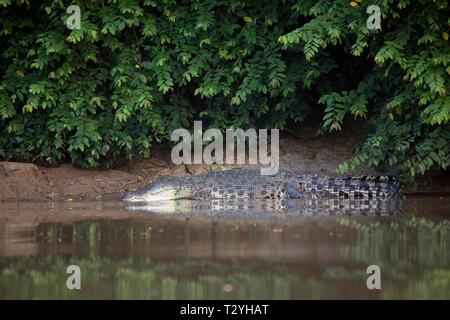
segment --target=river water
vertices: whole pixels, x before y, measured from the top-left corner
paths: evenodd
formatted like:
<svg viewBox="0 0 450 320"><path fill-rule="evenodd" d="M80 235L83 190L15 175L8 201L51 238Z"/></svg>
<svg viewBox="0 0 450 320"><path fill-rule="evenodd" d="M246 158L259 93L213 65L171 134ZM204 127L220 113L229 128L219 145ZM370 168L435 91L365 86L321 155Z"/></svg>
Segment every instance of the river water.
<svg viewBox="0 0 450 320"><path fill-rule="evenodd" d="M119 201L73 202L12 202L0 203L0 299L285 299L426 299L430 298L450 299L450 199L445 197L407 198L403 202L388 206L351 204L295 203L278 210L271 205L244 207L239 205L193 206L186 204L176 207L133 206L126 207ZM66 285L68 265L79 266L81 273L81 290L69 290ZM380 266L381 289L368 290L367 283L369 265Z"/></svg>

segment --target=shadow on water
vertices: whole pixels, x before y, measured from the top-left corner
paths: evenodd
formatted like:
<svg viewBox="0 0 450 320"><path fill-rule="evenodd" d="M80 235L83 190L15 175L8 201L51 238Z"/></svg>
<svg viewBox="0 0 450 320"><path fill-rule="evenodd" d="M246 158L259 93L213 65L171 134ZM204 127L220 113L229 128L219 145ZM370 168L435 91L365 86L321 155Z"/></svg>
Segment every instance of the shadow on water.
<svg viewBox="0 0 450 320"><path fill-rule="evenodd" d="M151 299L273 299L352 298L384 299L389 298L450 298L450 223L449 200L444 198L420 199L408 198L401 204L306 201L287 204L282 208L266 203L247 203L243 208L241 203L194 203L190 202L126 207L120 202L28 203L0 203L0 298L35 298L70 299L74 298ZM66 285L66 267L71 264L80 265L82 290L67 290ZM381 267L382 290L368 290L366 267L374 264Z"/></svg>

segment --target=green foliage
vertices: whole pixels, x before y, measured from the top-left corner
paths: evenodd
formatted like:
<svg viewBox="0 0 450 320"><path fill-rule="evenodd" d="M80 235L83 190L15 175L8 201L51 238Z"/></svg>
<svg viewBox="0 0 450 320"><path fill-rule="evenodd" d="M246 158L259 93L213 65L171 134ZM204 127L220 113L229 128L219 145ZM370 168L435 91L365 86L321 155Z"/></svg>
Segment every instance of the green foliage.
<svg viewBox="0 0 450 320"><path fill-rule="evenodd" d="M410 178L436 167L446 169L450 163L449 149L450 127L450 45L448 40L449 20L450 10L446 1L427 1L413 2L379 1L361 3L354 7L343 1L304 1L293 7L300 16L314 16L309 22L281 37L278 41L286 48L301 48L307 60L319 59L329 51L331 47L338 47L346 52L348 60L340 64L349 73L360 73L362 78L342 91L336 86L320 97L319 103L325 105L322 128L332 130L341 130L345 117L349 114L355 117L367 118L370 129L369 133L358 149L354 157L340 166L337 171L342 173L366 164L379 169L389 166L393 166ZM380 7L382 15L382 30L368 30L365 23L368 16L365 14L367 6L375 3Z"/></svg>
<svg viewBox="0 0 450 320"><path fill-rule="evenodd" d="M323 112L322 130L341 130L348 116L367 122L369 131L353 158L340 166L339 173L369 164L379 169L392 165L408 176L415 176L435 167L446 168L449 164L450 75L449 12L447 1L371 1L380 7L382 15L381 30L368 30L366 26L368 1L361 2L355 7L348 1L235 0L229 1L200 0L178 3L171 1L106 0L101 2L81 1L81 30L69 30L65 25L68 15L65 9L72 3L57 1L0 0L0 150L0 158L56 164L66 158L83 167L93 167L103 164L110 166L125 158L148 156L153 145L166 140L174 128L191 127L194 119L203 119L209 126L221 128L254 126L283 128L293 122L302 122L314 109Z"/></svg>

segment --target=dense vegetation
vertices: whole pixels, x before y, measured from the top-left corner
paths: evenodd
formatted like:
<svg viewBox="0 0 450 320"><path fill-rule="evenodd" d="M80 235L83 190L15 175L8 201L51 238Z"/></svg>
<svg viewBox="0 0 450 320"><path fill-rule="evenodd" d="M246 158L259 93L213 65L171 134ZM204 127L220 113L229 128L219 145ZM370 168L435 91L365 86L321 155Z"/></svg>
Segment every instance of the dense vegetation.
<svg viewBox="0 0 450 320"><path fill-rule="evenodd" d="M390 166L411 177L437 167L445 168L449 165L450 115L450 10L446 0L296 1L284 0L252 1L248 0L144 1L131 0L79 1L81 9L81 30L66 28L68 1L0 0L0 158L56 164L65 158L82 167L93 167L101 164L112 165L121 159L148 156L152 146L166 139L174 128L192 126L194 119L203 119L208 125L220 128L258 126L283 128L304 120L310 113L320 113L323 120L318 131L341 130L344 122L353 116L368 125L368 132L351 160L341 165L340 173L364 164L379 168ZM369 30L366 25L368 6L376 4L381 8L381 30Z"/></svg>

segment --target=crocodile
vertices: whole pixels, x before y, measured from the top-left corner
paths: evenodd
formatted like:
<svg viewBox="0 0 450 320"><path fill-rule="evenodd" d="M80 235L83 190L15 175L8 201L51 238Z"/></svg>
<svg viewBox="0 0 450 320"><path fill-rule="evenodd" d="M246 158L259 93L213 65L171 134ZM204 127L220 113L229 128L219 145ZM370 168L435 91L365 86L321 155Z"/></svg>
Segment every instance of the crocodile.
<svg viewBox="0 0 450 320"><path fill-rule="evenodd" d="M232 169L232 170L213 172L205 174L174 177L165 177L158 180L141 189L126 194L122 200L129 202L142 202L184 199L202 200L225 199L296 199L309 198L374 199L401 197L402 193L401 183L397 178L388 176L348 176L344 177L338 176L334 177L311 174L306 175L288 171L281 171L275 175L265 176L256 171L240 169Z"/></svg>

